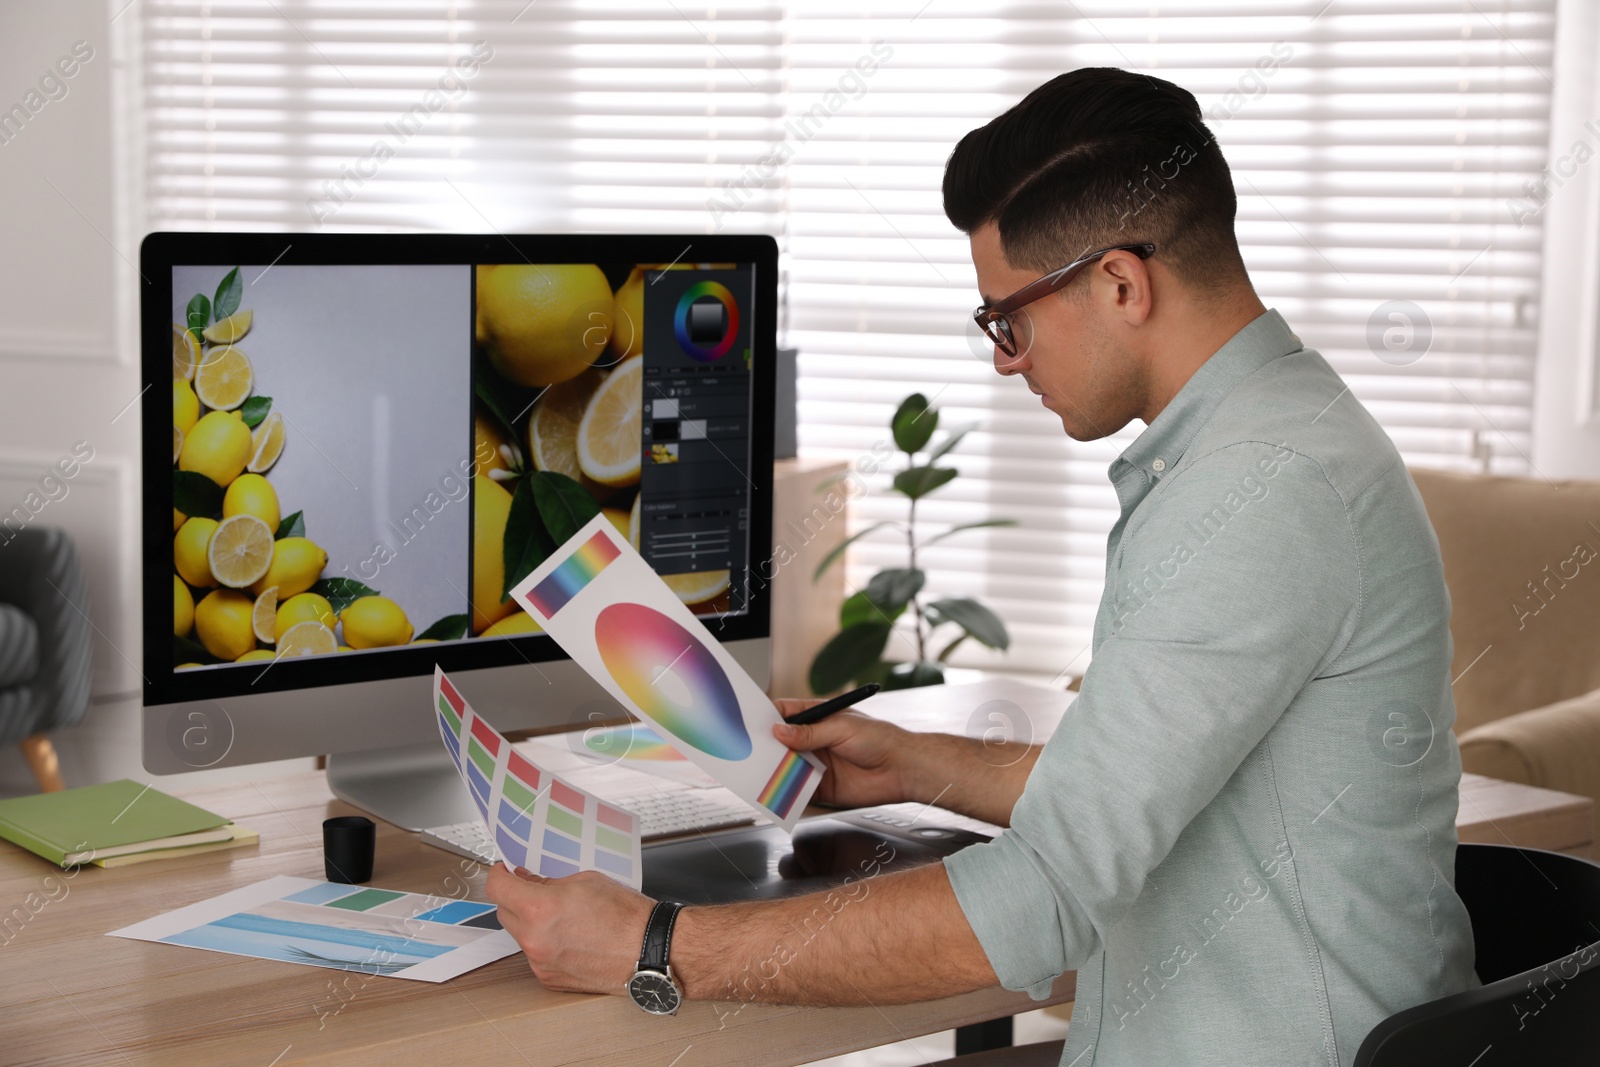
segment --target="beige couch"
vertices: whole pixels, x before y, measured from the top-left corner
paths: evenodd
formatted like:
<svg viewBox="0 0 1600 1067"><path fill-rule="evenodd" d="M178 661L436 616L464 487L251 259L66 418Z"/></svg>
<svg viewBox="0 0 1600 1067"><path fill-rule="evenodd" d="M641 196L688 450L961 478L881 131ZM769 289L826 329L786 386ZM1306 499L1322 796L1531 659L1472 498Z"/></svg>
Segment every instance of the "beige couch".
<svg viewBox="0 0 1600 1067"><path fill-rule="evenodd" d="M1411 471L1438 537L1452 603L1456 726L1465 771L1592 797L1600 814L1600 483L1472 475L1417 469Z"/></svg>

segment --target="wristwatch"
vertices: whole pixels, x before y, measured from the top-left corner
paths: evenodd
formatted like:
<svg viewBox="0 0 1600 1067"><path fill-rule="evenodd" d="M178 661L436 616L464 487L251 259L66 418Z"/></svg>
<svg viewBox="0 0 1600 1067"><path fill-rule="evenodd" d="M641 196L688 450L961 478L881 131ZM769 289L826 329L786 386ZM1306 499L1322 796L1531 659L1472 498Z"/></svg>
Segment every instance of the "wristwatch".
<svg viewBox="0 0 1600 1067"><path fill-rule="evenodd" d="M678 913L684 906L680 903L663 900L655 905L648 920L636 971L627 984L628 995L642 1010L655 1015L675 1015L682 1003L682 993L673 977L668 962L671 937Z"/></svg>

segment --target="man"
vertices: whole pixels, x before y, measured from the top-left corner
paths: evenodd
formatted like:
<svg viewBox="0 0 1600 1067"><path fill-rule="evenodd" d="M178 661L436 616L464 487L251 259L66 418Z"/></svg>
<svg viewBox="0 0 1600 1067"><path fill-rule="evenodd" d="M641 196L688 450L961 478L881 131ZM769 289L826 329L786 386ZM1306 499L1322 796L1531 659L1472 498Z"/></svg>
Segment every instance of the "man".
<svg viewBox="0 0 1600 1067"><path fill-rule="evenodd" d="M1190 93L1159 79L1095 68L1062 75L959 143L946 169L945 211L970 240L998 372L1021 378L1075 440L1097 440L1140 418L1148 427L1108 470L1122 510L1112 531L1092 658L1075 705L1050 741L1000 770L976 740L907 733L857 712L777 733L793 748L816 751L830 766L818 799L845 807L911 799L938 803L1009 828L939 864L873 879L810 940L790 945L817 898L683 909L671 941L671 969L687 999L762 1000L816 1005L908 1002L999 984L1043 996L1063 971L1078 969L1077 1003L1062 1063L1075 1067L1168 1064L1349 1065L1368 1030L1392 1012L1476 985L1470 922L1452 886L1459 759L1452 736L1447 599L1436 540L1396 449L1331 368L1256 298L1236 246L1232 177ZM487 888L538 977L551 987L618 993L633 973L652 902L597 875L519 880L497 868Z"/></svg>

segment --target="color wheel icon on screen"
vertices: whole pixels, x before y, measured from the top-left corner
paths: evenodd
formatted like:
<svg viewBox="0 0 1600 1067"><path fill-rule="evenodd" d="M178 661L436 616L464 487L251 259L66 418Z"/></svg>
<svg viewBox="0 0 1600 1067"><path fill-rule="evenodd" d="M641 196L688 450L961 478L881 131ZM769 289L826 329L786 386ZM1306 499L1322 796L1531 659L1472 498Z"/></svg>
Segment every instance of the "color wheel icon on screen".
<svg viewBox="0 0 1600 1067"><path fill-rule="evenodd" d="M731 291L721 284L713 281L700 281L688 287L679 300L674 315L674 330L680 347L693 359L703 362L719 360L733 348L739 333L740 311Z"/></svg>
<svg viewBox="0 0 1600 1067"><path fill-rule="evenodd" d="M680 740L719 759L734 761L750 756L752 745L734 688L711 652L689 631L665 615L640 603L622 602L603 607L595 621L595 638L600 656L612 678L639 707Z"/></svg>

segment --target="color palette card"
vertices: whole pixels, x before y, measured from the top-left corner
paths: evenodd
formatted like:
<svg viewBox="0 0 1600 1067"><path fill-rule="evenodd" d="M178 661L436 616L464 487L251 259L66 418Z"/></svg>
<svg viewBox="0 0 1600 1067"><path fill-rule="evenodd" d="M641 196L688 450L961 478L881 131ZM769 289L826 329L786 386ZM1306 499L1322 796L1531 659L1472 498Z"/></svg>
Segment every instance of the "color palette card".
<svg viewBox="0 0 1600 1067"><path fill-rule="evenodd" d="M741 798L791 831L825 772L822 763L808 753L795 753L772 736L770 728L782 718L763 691L602 514L587 524L512 590L511 596L560 644L564 651L617 700L650 725L659 736Z"/></svg>
<svg viewBox="0 0 1600 1067"><path fill-rule="evenodd" d="M631 813L606 802L524 757L502 735L476 714L443 672L435 667L434 705L443 740L508 868L522 867L542 876L560 877L586 870L598 870L637 890L642 884L642 864L639 820Z"/></svg>

